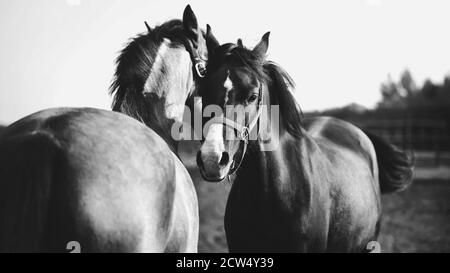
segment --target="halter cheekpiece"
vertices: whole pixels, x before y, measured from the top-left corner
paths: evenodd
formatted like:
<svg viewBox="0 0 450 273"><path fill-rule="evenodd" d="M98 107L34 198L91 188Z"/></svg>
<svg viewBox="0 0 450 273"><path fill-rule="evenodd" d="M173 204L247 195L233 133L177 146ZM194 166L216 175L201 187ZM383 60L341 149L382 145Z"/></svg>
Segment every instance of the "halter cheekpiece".
<svg viewBox="0 0 450 273"><path fill-rule="evenodd" d="M218 117L212 118L209 122L210 124L217 123L230 127L238 133L236 134L240 141L242 141L243 147L240 147L241 152L240 158L238 162L234 162L230 169L227 176L230 181L230 176L234 174L238 170L241 165L245 155L248 145L250 132L254 129L258 122L262 113L263 94L262 85L261 83L259 90L258 103L258 109L256 115L251 122L245 125L241 125L233 120L226 117Z"/></svg>
<svg viewBox="0 0 450 273"><path fill-rule="evenodd" d="M185 47L188 52L189 52L195 73L199 78L204 78L206 75L206 65L207 61L201 58L199 53L198 52L198 48L195 46L193 44L190 40L185 43Z"/></svg>
<svg viewBox="0 0 450 273"><path fill-rule="evenodd" d="M198 77L200 78L204 78L206 75L206 61L205 61L199 57L196 57L193 59L194 67Z"/></svg>

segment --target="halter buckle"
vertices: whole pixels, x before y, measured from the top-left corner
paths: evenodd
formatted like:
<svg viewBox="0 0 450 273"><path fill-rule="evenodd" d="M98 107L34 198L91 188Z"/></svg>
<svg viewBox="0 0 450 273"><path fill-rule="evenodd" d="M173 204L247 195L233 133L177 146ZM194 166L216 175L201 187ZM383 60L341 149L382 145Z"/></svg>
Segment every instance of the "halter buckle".
<svg viewBox="0 0 450 273"><path fill-rule="evenodd" d="M198 76L198 77L203 78L206 76L206 65L204 61L202 60L196 60L195 63L195 70Z"/></svg>
<svg viewBox="0 0 450 273"><path fill-rule="evenodd" d="M243 127L241 132L240 133L240 138L246 143L248 142L249 136L249 128L247 127Z"/></svg>

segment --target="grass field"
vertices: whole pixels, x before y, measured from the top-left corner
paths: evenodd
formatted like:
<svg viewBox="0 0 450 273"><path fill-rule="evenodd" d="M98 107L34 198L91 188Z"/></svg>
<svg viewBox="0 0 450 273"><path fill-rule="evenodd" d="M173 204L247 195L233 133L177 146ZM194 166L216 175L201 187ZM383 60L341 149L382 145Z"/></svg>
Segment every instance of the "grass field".
<svg viewBox="0 0 450 273"><path fill-rule="evenodd" d="M384 252L450 252L450 180L443 180L436 179L432 180L416 180L410 188L404 192L395 194L382 196L383 213L384 215L381 233L380 243Z"/></svg>
<svg viewBox="0 0 450 273"><path fill-rule="evenodd" d="M383 252L450 252L450 180L438 180L418 180L405 192L382 196L383 218L381 233L379 240ZM223 220L226 202L231 185L225 182L213 184L202 181L197 169L193 168L190 171L195 183L199 198L200 218L199 252L228 252L223 224Z"/></svg>

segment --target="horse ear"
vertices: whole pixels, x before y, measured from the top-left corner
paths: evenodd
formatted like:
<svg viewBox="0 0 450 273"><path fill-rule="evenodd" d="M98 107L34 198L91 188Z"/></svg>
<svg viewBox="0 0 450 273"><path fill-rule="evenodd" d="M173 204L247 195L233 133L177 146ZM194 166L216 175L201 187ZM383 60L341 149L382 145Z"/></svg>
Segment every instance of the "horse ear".
<svg viewBox="0 0 450 273"><path fill-rule="evenodd" d="M150 27L146 21L144 21L146 27L148 31L148 33L151 33L152 31L151 27Z"/></svg>
<svg viewBox="0 0 450 273"><path fill-rule="evenodd" d="M184 29L192 40L193 45L197 48L200 37L201 39L202 34L200 29L199 28L197 19L195 15L190 6L191 5L187 5L184 11L183 16L183 25Z"/></svg>
<svg viewBox="0 0 450 273"><path fill-rule="evenodd" d="M253 50L253 53L262 58L265 58L268 48L269 44L269 40L270 32L268 32L264 34L261 40L255 47Z"/></svg>
<svg viewBox="0 0 450 273"><path fill-rule="evenodd" d="M239 38L237 41L237 45L240 47L244 47L242 40L242 39Z"/></svg>
<svg viewBox="0 0 450 273"><path fill-rule="evenodd" d="M206 38L206 42L208 50L208 54L211 55L220 45L220 44L213 34L210 26L207 24Z"/></svg>

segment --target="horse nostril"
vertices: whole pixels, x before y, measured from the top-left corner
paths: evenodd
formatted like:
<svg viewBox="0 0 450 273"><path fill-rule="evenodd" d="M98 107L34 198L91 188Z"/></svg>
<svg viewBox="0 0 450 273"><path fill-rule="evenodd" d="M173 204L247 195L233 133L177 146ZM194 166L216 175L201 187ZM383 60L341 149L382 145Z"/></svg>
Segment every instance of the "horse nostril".
<svg viewBox="0 0 450 273"><path fill-rule="evenodd" d="M226 166L229 162L229 154L227 152L223 152L222 155L221 159L220 160L219 165L224 166Z"/></svg>

